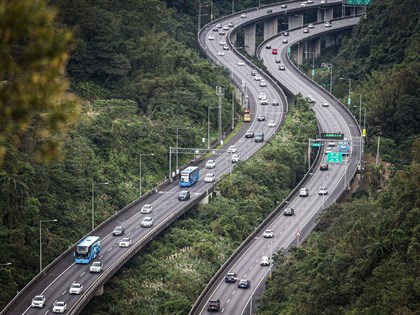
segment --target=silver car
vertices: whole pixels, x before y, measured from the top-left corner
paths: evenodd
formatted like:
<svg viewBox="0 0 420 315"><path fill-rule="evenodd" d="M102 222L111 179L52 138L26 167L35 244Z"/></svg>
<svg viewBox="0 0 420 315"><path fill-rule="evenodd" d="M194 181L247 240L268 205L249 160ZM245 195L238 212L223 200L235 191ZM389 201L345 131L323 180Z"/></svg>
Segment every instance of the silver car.
<svg viewBox="0 0 420 315"><path fill-rule="evenodd" d="M54 304L53 309L53 313L63 313L67 310L67 306L66 302L62 301L56 301Z"/></svg>
<svg viewBox="0 0 420 315"><path fill-rule="evenodd" d="M69 294L74 294L79 295L83 290L83 285L79 283L73 282L75 283L72 283L69 290Z"/></svg>
<svg viewBox="0 0 420 315"><path fill-rule="evenodd" d="M151 217L145 217L141 223L141 227L152 227L153 225L153 218Z"/></svg>
<svg viewBox="0 0 420 315"><path fill-rule="evenodd" d="M147 204L143 205L143 206L140 212L144 214L147 214L152 212L153 208L151 204Z"/></svg>

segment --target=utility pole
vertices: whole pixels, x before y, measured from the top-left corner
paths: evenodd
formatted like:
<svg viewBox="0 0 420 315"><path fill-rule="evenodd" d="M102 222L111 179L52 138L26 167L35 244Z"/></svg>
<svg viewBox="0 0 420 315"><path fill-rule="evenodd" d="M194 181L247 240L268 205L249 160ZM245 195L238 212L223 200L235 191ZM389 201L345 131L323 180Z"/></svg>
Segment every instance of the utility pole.
<svg viewBox="0 0 420 315"><path fill-rule="evenodd" d="M219 107L218 116L218 139L220 146L223 142L222 137L222 98L224 94L224 89L221 88L223 87L217 86L216 89L216 94L218 97L218 109Z"/></svg>
<svg viewBox="0 0 420 315"><path fill-rule="evenodd" d="M376 167L377 167L379 163L380 153L380 135L378 138L377 148L376 159L376 165L375 163Z"/></svg>
<svg viewBox="0 0 420 315"><path fill-rule="evenodd" d="M232 97L232 130L234 130L235 126L234 127L235 123L235 113L234 111L235 107L234 109L235 105L234 107L235 99L235 90L233 90Z"/></svg>

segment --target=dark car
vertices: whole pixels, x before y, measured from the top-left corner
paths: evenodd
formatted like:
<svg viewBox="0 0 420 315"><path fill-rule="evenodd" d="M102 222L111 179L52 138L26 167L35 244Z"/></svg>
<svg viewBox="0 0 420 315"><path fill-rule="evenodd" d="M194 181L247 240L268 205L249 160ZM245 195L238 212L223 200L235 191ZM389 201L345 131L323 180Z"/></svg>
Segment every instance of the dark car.
<svg viewBox="0 0 420 315"><path fill-rule="evenodd" d="M238 288L244 288L246 289L250 287L250 280L245 279L241 279L238 283Z"/></svg>
<svg viewBox="0 0 420 315"><path fill-rule="evenodd" d="M211 299L208 301L207 310L209 312L219 312L220 308L220 300L218 299Z"/></svg>
<svg viewBox="0 0 420 315"><path fill-rule="evenodd" d="M266 47L266 49L271 49L271 44L268 44L264 47Z"/></svg>
<svg viewBox="0 0 420 315"><path fill-rule="evenodd" d="M274 12L272 11L274 10L270 9L268 11L267 9L267 14L270 14Z"/></svg>
<svg viewBox="0 0 420 315"><path fill-rule="evenodd" d="M115 236L118 236L123 235L125 231L124 227L120 226L118 226L113 230L112 234Z"/></svg>
<svg viewBox="0 0 420 315"><path fill-rule="evenodd" d="M264 133L262 132L257 132L255 135L254 141L257 142L264 142Z"/></svg>
<svg viewBox="0 0 420 315"><path fill-rule="evenodd" d="M237 280L237 274L233 272L230 272L226 274L225 278L225 282L228 283L235 283Z"/></svg>
<svg viewBox="0 0 420 315"><path fill-rule="evenodd" d="M179 201L185 201L190 199L190 192L188 190L184 190L183 192L182 190L178 197Z"/></svg>
<svg viewBox="0 0 420 315"><path fill-rule="evenodd" d="M245 135L245 138L253 138L254 136L254 132L250 130L248 130Z"/></svg>
<svg viewBox="0 0 420 315"><path fill-rule="evenodd" d="M320 165L320 170L324 171L329 169L329 165L325 163L324 163Z"/></svg>
<svg viewBox="0 0 420 315"><path fill-rule="evenodd" d="M290 207L288 207L284 210L283 214L286 216L293 216L294 214L294 209Z"/></svg>
<svg viewBox="0 0 420 315"><path fill-rule="evenodd" d="M283 8L287 8L287 4L283 4L279 7Z"/></svg>

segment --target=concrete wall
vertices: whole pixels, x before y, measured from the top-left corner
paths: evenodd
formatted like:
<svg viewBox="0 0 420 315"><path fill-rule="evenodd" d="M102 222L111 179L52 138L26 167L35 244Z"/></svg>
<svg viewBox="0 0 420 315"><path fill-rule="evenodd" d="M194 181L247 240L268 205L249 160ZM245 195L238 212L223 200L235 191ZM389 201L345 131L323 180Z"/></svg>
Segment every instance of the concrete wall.
<svg viewBox="0 0 420 315"><path fill-rule="evenodd" d="M289 29L292 29L297 27L301 27L303 24L303 14L299 14L294 15L289 15L288 18L288 23Z"/></svg>

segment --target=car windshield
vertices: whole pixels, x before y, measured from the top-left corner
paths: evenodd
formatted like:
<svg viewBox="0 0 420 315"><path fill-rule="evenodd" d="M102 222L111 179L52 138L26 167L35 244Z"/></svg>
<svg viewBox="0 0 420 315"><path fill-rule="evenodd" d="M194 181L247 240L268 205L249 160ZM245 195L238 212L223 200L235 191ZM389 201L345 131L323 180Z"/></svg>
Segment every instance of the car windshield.
<svg viewBox="0 0 420 315"><path fill-rule="evenodd" d="M56 306L57 306L61 307L65 305L65 303L63 302L56 302Z"/></svg>
<svg viewBox="0 0 420 315"><path fill-rule="evenodd" d="M152 221L152 218L150 217L146 217L146 219L145 217L143 221L147 222Z"/></svg>
<svg viewBox="0 0 420 315"><path fill-rule="evenodd" d="M34 301L42 301L43 299L43 297L41 296L35 296L34 299Z"/></svg>
<svg viewBox="0 0 420 315"><path fill-rule="evenodd" d="M80 284L76 283L75 283L70 286L73 288L79 288L82 286Z"/></svg>
<svg viewBox="0 0 420 315"><path fill-rule="evenodd" d="M100 267L101 265L101 263L99 262L95 262L91 265L95 267Z"/></svg>
<svg viewBox="0 0 420 315"><path fill-rule="evenodd" d="M128 242L131 240L128 238L124 238L123 237L122 242Z"/></svg>

